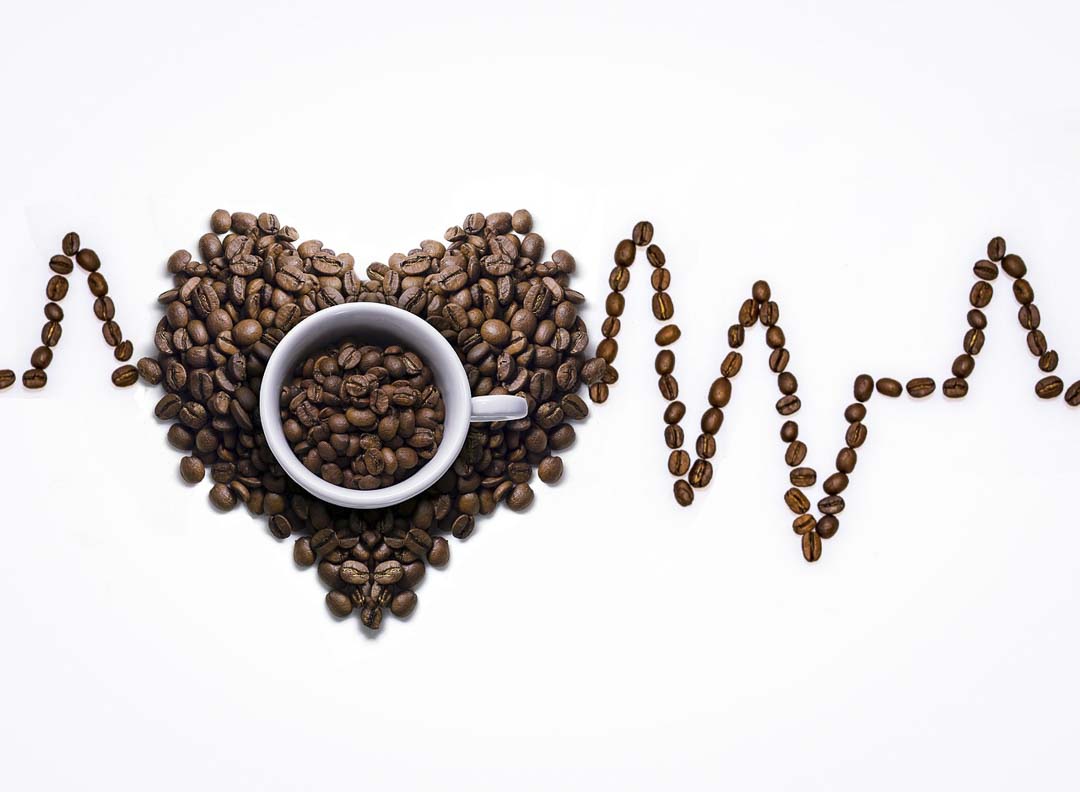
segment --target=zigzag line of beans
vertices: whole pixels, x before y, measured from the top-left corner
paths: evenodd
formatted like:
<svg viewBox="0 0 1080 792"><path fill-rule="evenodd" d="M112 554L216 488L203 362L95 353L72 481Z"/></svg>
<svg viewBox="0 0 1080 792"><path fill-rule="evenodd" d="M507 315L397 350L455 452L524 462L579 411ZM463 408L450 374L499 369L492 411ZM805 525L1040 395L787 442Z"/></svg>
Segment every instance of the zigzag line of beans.
<svg viewBox="0 0 1080 792"><path fill-rule="evenodd" d="M133 354L132 342L123 339L121 328L114 320L116 308L108 294L108 283L100 272L101 262L94 249L82 248L78 233L69 232L62 239L62 253L50 257L49 266L53 273L46 286L47 303L44 310L47 321L41 332L41 344L31 355L30 368L22 374L22 383L28 390L45 388L48 379L46 371L55 356L53 350L61 340L64 312L59 303L63 301L69 290L68 276L74 271L75 263L88 273L87 282L91 294L95 297L94 313L103 323L103 335L107 343L114 348L114 357L121 362L129 361ZM112 382L121 388L133 385L139 378L134 366L124 365L112 372ZM0 373L0 391L11 387L16 381L15 372L4 368Z"/></svg>
<svg viewBox="0 0 1080 792"><path fill-rule="evenodd" d="M697 456L692 465L688 451L683 450L684 436L680 423L686 412L674 374L676 356L668 347L682 336L678 325L670 323L675 307L668 292L670 277L663 251L652 243L653 225L644 220L635 225L631 237L617 243L609 284L612 290L606 301L607 316L602 327L604 339L597 347L597 356L611 366L619 353L616 339L625 305L623 292L628 286L637 248L647 246L646 256L653 269L652 313L664 324L655 337L660 350L655 361L659 390L668 403L664 413L665 439L670 450L668 471L675 476L674 497L679 506L688 506L694 501L694 490L706 487L712 479L716 440L732 390L732 380L740 371L743 358L738 350L745 341L745 330L760 322L766 329L770 371L776 373L780 397L775 407L787 419L780 429L792 487L785 492L784 501L796 516L791 527L800 536L804 558L812 563L821 557L822 540L832 538L839 529L839 515L845 507L844 493L857 463L857 450L867 438L866 404L875 391L892 399L904 393L921 400L937 390L933 377L917 377L902 385L898 380L861 374L853 382L854 401L844 411L848 425L844 444L836 456L835 471L822 484L825 495L816 505L822 516L813 517L810 500L802 490L817 484L816 469L803 466L808 447L798 439L799 425L789 418L801 408L796 377L788 371L790 356L779 320L780 311L765 280L756 282L726 336L731 350L720 365L721 376L712 383L695 448ZM1005 239L994 237L987 246L987 257L973 265L977 279L969 294L968 329L963 340L963 352L952 362L951 377L943 382L942 393L949 399L963 398L968 392L968 382L985 342L986 315L982 311L991 303L999 266L1013 279L1013 294L1020 305L1019 324L1028 331L1027 343L1045 376L1035 384L1035 394L1042 399L1054 399L1063 393L1069 406L1080 406L1080 380L1065 389L1062 379L1053 374L1058 365L1058 353L1048 348L1032 287L1025 278L1027 267L1020 256L1006 253ZM607 400L612 376L608 381L590 385L590 398L598 404Z"/></svg>

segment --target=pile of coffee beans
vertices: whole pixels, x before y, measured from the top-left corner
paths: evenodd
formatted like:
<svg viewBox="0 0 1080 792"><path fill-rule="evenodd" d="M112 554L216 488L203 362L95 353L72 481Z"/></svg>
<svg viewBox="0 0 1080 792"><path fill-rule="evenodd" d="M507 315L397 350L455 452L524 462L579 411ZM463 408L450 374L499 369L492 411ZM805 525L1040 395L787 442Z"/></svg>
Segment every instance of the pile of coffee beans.
<svg viewBox="0 0 1080 792"><path fill-rule="evenodd" d="M843 411L848 427L835 463L836 472L826 477L822 485L825 496L816 503L821 517L811 515L811 503L803 490L817 484L816 469L803 465L808 449L799 438L799 425L791 417L801 409L797 379L789 369L791 357L784 332L779 325L780 310L766 281L756 281L726 336L730 350L719 367L721 376L712 383L695 445L696 461L683 449L684 435L680 423L686 412L674 374L676 356L669 347L681 337L681 329L671 321L675 308L668 291L671 280L664 251L653 243L653 224L643 220L634 226L631 236L616 245L602 339L596 350L601 361L607 365L608 378L590 385L590 398L598 404L608 399L611 367L619 353L617 341L632 265L641 246L652 269L652 309L655 318L663 324L654 339L661 348L655 360L659 391L668 404L664 412L665 440L670 450L667 469L675 477L674 496L679 506L690 506L696 489L706 488L714 475L710 459L716 454L716 436L724 422L724 410L732 395L732 382L742 367L745 332L759 322L765 329L769 369L776 374L780 397L774 406L784 422L780 430L792 486L784 493L784 501L795 515L792 528L801 539L803 555L808 562L819 560L823 542L839 531L839 515L845 508L844 492L857 462L857 450L866 440L866 404L875 391L893 399L906 391L912 399L925 399L937 390L933 377L915 377L902 386L898 380L861 374L854 379L852 403ZM1028 331L1027 344L1046 376L1034 385L1037 397L1050 400L1064 394L1069 406L1080 406L1080 380L1065 389L1062 379L1051 373L1058 367L1058 352L1049 349L1045 336L1039 329L1040 317L1021 257L1007 253L1005 240L997 236L988 243L987 257L973 265L977 280L969 295L968 329L963 340L963 353L952 362L952 377L944 381L943 394L952 400L968 394L968 381L985 341L986 317L982 309L988 306L994 293L991 282L998 277L998 263L1013 280L1013 294L1020 305L1019 324Z"/></svg>
<svg viewBox="0 0 1080 792"><path fill-rule="evenodd" d="M60 305L69 291L69 276L74 272L76 264L88 274L87 283L90 293L95 299L94 312L103 323L103 334L106 341L114 350L114 357L123 363L131 358L134 350L131 342L124 339L120 328L114 320L115 310L112 299L108 296L109 286L100 271L100 258L94 250L81 247L80 235L70 231L62 238L61 252L50 257L49 266L52 273L45 290L47 301L44 310L46 321L41 332L41 345L34 350L30 358L31 367L22 374L23 387L35 390L44 388L48 380L46 370L53 361L54 351L62 336L63 309ZM118 367L112 374L112 382L119 387L129 386L137 382L137 375L132 365ZM16 381L15 373L10 369L1 369L0 374L0 391L11 387Z"/></svg>
<svg viewBox="0 0 1080 792"><path fill-rule="evenodd" d="M311 355L295 369L295 377L282 388L281 416L284 433L294 452L307 468L331 484L351 489L372 490L403 482L435 456L442 441L446 407L431 370L418 355L399 346L363 345L353 339Z"/></svg>
<svg viewBox="0 0 1080 792"><path fill-rule="evenodd" d="M153 336L158 355L138 361L137 371L146 382L165 389L154 413L169 425L168 441L186 455L179 466L183 480L197 484L210 474L210 502L223 511L242 503L254 514L265 515L273 537L294 539L293 556L299 566L315 566L328 589L327 606L339 618L356 611L365 627L378 630L386 610L401 618L411 613L417 601L415 590L429 564L440 568L449 561L448 534L463 540L473 532L478 517L491 514L502 502L515 511L527 508L533 500L532 478L554 485L563 473L559 453L575 443L574 421L585 419L589 410L578 389L614 380L615 374L602 359L587 360L588 332L577 310L584 296L569 287L576 261L565 249L547 253L545 240L533 230L530 212L472 213L442 236L360 270L349 253L337 253L318 240L301 241L298 232L273 215L217 210L210 218L211 231L199 239L197 254L178 249L166 262L174 286L158 297L164 313ZM452 344L465 368L474 395L518 394L528 402L528 416L518 421L473 425L456 463L429 491L393 508L367 512L344 510L312 497L287 478L265 443L257 398L265 365L279 342L302 319L330 306L363 301L393 305L424 318Z"/></svg>

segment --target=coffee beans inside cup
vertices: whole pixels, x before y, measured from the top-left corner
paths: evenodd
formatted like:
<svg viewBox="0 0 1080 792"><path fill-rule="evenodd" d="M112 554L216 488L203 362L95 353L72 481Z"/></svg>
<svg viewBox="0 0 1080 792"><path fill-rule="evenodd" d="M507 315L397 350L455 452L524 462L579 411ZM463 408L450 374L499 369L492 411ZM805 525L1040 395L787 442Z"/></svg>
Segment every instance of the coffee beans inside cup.
<svg viewBox="0 0 1080 792"><path fill-rule="evenodd" d="M442 441L446 408L430 369L419 356L398 346L375 346L349 340L311 355L295 369L295 377L282 388L281 411L285 436L305 466L331 484L352 489L372 490L404 481L435 456Z"/></svg>

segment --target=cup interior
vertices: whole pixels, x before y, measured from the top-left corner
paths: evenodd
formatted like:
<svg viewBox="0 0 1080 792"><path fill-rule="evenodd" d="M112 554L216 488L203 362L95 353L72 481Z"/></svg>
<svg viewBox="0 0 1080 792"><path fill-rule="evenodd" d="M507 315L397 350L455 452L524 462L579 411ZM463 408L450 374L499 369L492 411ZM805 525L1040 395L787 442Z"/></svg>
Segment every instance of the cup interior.
<svg viewBox="0 0 1080 792"><path fill-rule="evenodd" d="M340 506L359 509L375 509L401 502L431 487L452 465L463 445L467 434L471 410L471 391L464 368L447 340L424 320L402 309L377 303L350 303L320 311L302 321L281 340L267 364L260 393L260 408L264 433L271 451L287 475L311 494ZM285 436L280 417L280 392L285 381L292 376L297 365L311 353L350 337L359 344L400 345L416 353L431 368L435 382L442 394L446 409L443 438L436 455L404 481L377 490L355 490L331 484L308 469L294 453Z"/></svg>

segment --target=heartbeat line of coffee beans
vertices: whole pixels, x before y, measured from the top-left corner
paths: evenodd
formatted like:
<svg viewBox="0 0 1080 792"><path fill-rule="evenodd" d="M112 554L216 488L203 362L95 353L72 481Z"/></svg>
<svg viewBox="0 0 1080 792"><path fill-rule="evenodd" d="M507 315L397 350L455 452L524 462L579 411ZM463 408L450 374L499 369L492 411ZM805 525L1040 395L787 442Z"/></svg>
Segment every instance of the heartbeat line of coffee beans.
<svg viewBox="0 0 1080 792"><path fill-rule="evenodd" d="M652 269L652 313L663 325L654 338L661 349L654 359L660 393L668 403L663 414L669 471L675 477L674 498L683 507L693 504L695 490L706 488L714 476L711 460L716 451L716 436L724 423L724 410L732 396L732 382L741 369L746 331L759 322L765 329L770 370L776 374L780 397L774 408L787 419L780 429L791 486L784 494L784 501L795 515L791 528L801 539L803 555L809 563L820 559L823 541L834 537L840 528L839 515L845 508L844 496L858 460L857 451L867 440L866 405L875 391L884 397L897 398L905 391L916 400L926 398L937 390L932 377L917 377L902 385L897 379L859 374L853 384L854 401L843 412L849 427L835 461L836 470L821 484L826 495L816 503L821 516L814 517L805 489L817 484L817 470L804 465L808 447L799 438L799 425L791 418L801 408L796 377L789 371L790 355L779 321L780 310L766 281L757 281L739 311L737 322L728 329L727 340L730 348L708 393L709 407L702 413L694 463L685 449L681 422L687 411L674 374L676 359L670 347L681 337L681 329L672 320L675 310L669 290L671 278L663 250L652 242L654 230L650 221L636 223L630 239L621 240L616 247L601 341L597 347L597 358L585 364L596 372L588 391L594 404L606 401L617 376L612 365L618 356L617 339L625 306L624 295L638 248L643 248ZM988 320L983 310L990 304L1000 267L1012 280L1012 292L1020 307L1017 321L1027 332L1027 345L1044 375L1035 385L1035 394L1046 401L1063 395L1068 406L1080 406L1080 380L1065 389L1062 378L1054 374L1060 360L1040 329L1041 317L1022 257L1006 252L1006 240L995 236L988 244L986 257L974 264L976 280L970 292L963 352L952 361L951 376L943 382L942 391L947 399L966 397L977 357L983 349Z"/></svg>
<svg viewBox="0 0 1080 792"><path fill-rule="evenodd" d="M62 252L51 257L49 267L53 273L46 286L47 303L44 308L46 322L41 331L41 345L30 355L31 368L22 373L22 383L27 389L36 390L44 388L49 380L46 371L53 359L54 351L62 336L62 323L65 313L60 305L70 290L68 276L74 272L76 264L87 273L87 285L95 300L93 308L96 317L101 321L104 340L113 349L116 360L122 362L130 360L134 351L132 342L123 338L122 330L115 320L115 306L109 292L108 283L100 271L102 261L94 250L82 247L79 235L73 231L64 236L61 244ZM122 365L112 373L112 383L119 387L132 386L138 379L138 373L132 365ZM9 388L16 382L16 374L10 369L1 369L0 374L0 391Z"/></svg>

